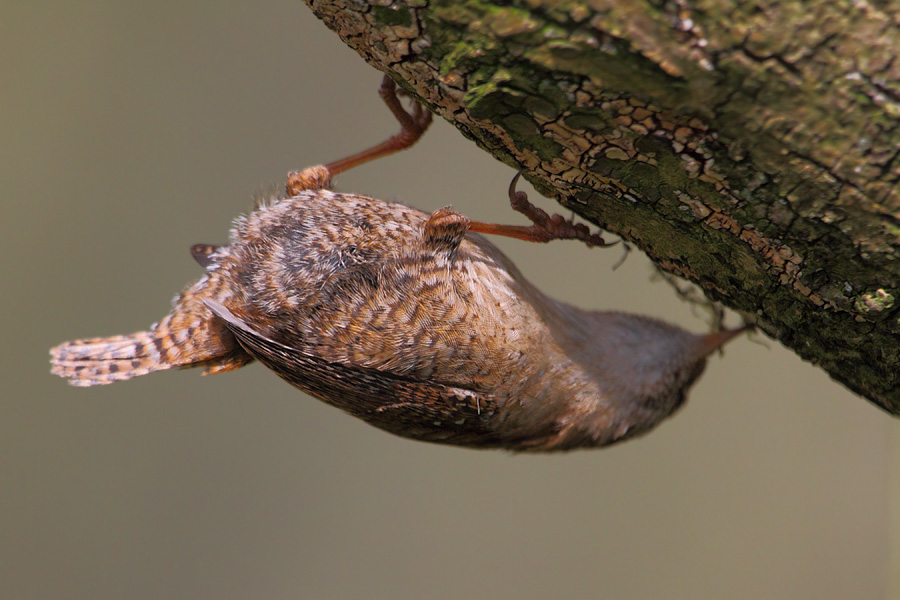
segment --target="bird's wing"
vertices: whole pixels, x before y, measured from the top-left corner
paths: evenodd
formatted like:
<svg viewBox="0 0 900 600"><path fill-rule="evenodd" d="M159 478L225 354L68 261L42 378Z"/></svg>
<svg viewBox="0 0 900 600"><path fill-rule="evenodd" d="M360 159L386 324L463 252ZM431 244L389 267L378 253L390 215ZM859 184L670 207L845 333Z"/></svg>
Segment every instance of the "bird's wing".
<svg viewBox="0 0 900 600"><path fill-rule="evenodd" d="M220 303L212 300L204 300L208 308L221 319L246 351L278 375L298 388L371 424L396 434L421 440L477 446L498 445L491 433L490 422L496 411L496 403L490 396L472 390L435 383L415 381L392 373L328 361L273 340L255 330L244 320Z"/></svg>

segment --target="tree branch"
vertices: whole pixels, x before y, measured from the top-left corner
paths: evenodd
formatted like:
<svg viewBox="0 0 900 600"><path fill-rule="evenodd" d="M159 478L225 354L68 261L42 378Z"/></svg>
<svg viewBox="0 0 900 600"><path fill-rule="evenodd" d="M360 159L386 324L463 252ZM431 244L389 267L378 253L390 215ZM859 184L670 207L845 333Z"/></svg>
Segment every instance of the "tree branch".
<svg viewBox="0 0 900 600"><path fill-rule="evenodd" d="M900 415L900 268L895 253L900 244L900 144L900 10L865 3L729 2L722 0L532 0L515 2L412 0L381 5L355 0L306 0L315 13L376 68L386 72L481 147L509 165L526 169L526 176L540 192L643 249L662 268L697 282L710 297L757 320L760 329L886 410Z"/></svg>

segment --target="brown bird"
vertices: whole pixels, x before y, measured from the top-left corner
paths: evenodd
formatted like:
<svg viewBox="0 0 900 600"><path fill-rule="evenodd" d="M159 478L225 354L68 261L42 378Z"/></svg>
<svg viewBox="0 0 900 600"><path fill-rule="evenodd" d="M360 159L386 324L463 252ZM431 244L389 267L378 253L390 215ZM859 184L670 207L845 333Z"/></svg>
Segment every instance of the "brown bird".
<svg viewBox="0 0 900 600"><path fill-rule="evenodd" d="M705 367L706 357L746 327L700 336L656 319L623 313L582 310L546 296L527 281L509 259L475 230L535 241L573 237L591 245L607 245L600 235L530 205L523 193L510 186L512 206L533 220L529 227L476 223L446 207L429 215L417 209L329 189L332 176L358 164L412 145L429 125L431 115L416 103L410 114L400 104L392 81L386 77L380 93L402 125L401 133L380 145L342 161L290 174L285 194L268 200L235 221L228 246L196 245L191 252L208 273L180 294L168 316L148 330L131 335L70 341L51 350L52 371L77 386L102 385L169 368L203 367L210 374L238 368L256 359L301 390L387 431L415 439L461 445L539 451L603 446L646 432L676 410Z"/></svg>

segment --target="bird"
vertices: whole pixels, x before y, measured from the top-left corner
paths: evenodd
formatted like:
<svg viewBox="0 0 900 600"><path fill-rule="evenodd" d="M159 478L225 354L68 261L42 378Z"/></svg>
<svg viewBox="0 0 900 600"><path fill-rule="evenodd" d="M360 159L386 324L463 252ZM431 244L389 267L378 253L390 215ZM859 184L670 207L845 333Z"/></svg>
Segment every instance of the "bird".
<svg viewBox="0 0 900 600"><path fill-rule="evenodd" d="M416 103L410 112L401 105L394 81L386 76L380 92L401 125L401 132L381 144L343 160L290 173L284 190L235 220L227 245L196 244L190 253L205 270L204 276L176 296L170 313L147 330L130 335L81 339L51 349L51 372L80 387L103 385L166 369L201 367L205 374L222 373L258 361L298 389L386 431L411 439L476 448L499 448L522 452L560 451L607 446L648 432L681 407L710 355L751 326L698 335L658 319L620 312L582 309L553 298L536 288L484 234L504 235L530 241L573 238L595 247L612 245L586 227L535 208L516 187L518 173L508 189L512 206L533 221L530 226L495 225L472 221L448 206L429 213L397 203L332 190L332 178L341 171L413 145L430 124L432 114Z"/></svg>

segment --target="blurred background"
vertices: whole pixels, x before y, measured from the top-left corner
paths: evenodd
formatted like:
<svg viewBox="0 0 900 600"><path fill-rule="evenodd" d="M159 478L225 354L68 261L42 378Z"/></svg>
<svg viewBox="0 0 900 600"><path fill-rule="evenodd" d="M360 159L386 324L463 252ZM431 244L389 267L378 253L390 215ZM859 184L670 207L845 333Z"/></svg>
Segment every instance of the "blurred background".
<svg viewBox="0 0 900 600"><path fill-rule="evenodd" d="M172 295L202 274L187 251L194 242L224 242L232 219L250 208L253 196L281 184L287 171L344 157L397 131L376 92L381 78L296 0L263 2L121 3L106 1L62 3L12 1L0 3L0 176L4 217L0 229L4 355L0 404L0 597L9 599L378 598L891 598L900 598L900 424L771 341L737 340L711 362L684 409L650 436L605 450L546 456L524 456L422 444L390 436L296 391L258 365L210 378L193 371L163 373L103 388L75 389L48 374L47 349L64 340L142 330L167 312ZM408 203L429 211L448 204L483 222L520 222L508 206L505 191L513 172L439 121L414 149L340 176L338 189ZM544 246L495 239L540 288L576 305L650 313L699 332L708 326L663 283L652 281L652 267L637 251L614 273L620 253L563 241Z"/></svg>

